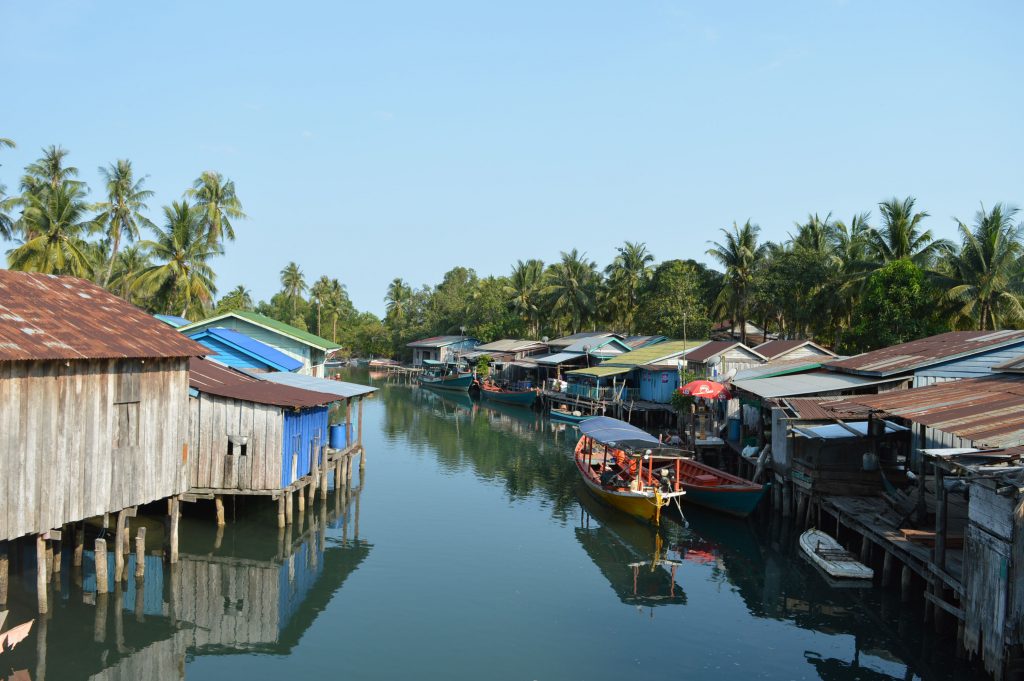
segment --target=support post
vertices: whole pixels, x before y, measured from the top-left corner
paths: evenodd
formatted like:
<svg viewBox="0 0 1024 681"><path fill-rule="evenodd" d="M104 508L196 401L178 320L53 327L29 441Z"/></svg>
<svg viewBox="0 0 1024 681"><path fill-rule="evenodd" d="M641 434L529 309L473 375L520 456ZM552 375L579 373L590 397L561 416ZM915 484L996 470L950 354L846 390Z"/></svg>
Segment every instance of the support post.
<svg viewBox="0 0 1024 681"><path fill-rule="evenodd" d="M50 532L51 539L48 543L48 557L51 563L51 577L58 579L62 565L62 551L63 531Z"/></svg>
<svg viewBox="0 0 1024 681"><path fill-rule="evenodd" d="M222 495L215 495L216 522L218 526L225 526L225 516L223 499Z"/></svg>
<svg viewBox="0 0 1024 681"><path fill-rule="evenodd" d="M944 471L937 463L934 468L935 474L936 513L935 538L933 561L940 569L945 569L947 534L947 498L944 481Z"/></svg>
<svg viewBox="0 0 1024 681"><path fill-rule="evenodd" d="M124 563L125 529L127 518L124 510L117 512L115 536L115 540L113 548L115 561L114 568L114 580L115 584L121 581L124 577L125 570Z"/></svg>
<svg viewBox="0 0 1024 681"><path fill-rule="evenodd" d="M46 614L48 610L48 572L49 566L47 558L47 543L42 534L38 534L36 538L37 580L37 589L38 611L41 614Z"/></svg>
<svg viewBox="0 0 1024 681"><path fill-rule="evenodd" d="M73 567L82 567L85 538L84 521L75 524L74 533Z"/></svg>
<svg viewBox="0 0 1024 681"><path fill-rule="evenodd" d="M796 524L799 529L804 529L802 524L805 518L806 512L806 506L808 498L808 495L798 492L797 494L796 519L795 517Z"/></svg>
<svg viewBox="0 0 1024 681"><path fill-rule="evenodd" d="M305 511L305 493L306 491L301 488L297 490L297 498L298 512L301 516Z"/></svg>
<svg viewBox="0 0 1024 681"><path fill-rule="evenodd" d="M909 602L911 599L911 583L912 573L910 568L908 565L904 565L901 574L901 601L905 603Z"/></svg>
<svg viewBox="0 0 1024 681"><path fill-rule="evenodd" d="M293 522L293 491L287 491L282 494L285 505L284 509L285 513L285 523L290 526Z"/></svg>
<svg viewBox="0 0 1024 681"><path fill-rule="evenodd" d="M891 584L892 578L892 571L893 555L890 551L886 551L884 555L881 582L882 587L887 587Z"/></svg>
<svg viewBox="0 0 1024 681"><path fill-rule="evenodd" d="M783 481L782 486L782 513L783 517L790 517L792 510L792 484L788 481Z"/></svg>
<svg viewBox="0 0 1024 681"><path fill-rule="evenodd" d="M0 606L6 605L8 596L9 565L8 548L8 541L0 541Z"/></svg>
<svg viewBox="0 0 1024 681"><path fill-rule="evenodd" d="M283 529L286 524L286 493L282 493L277 500L277 525L279 529Z"/></svg>
<svg viewBox="0 0 1024 681"><path fill-rule="evenodd" d="M106 636L108 604L108 596L105 588L103 592L98 592L96 600L96 607L94 623L94 641L98 643L102 643L106 641ZM97 540L97 544L102 541L106 544L104 540ZM107 572L104 568L104 578ZM106 551L104 546L104 556Z"/></svg>
<svg viewBox="0 0 1024 681"><path fill-rule="evenodd" d="M357 444L362 448L363 440L363 403L364 399L361 395L358 399L358 425Z"/></svg>
<svg viewBox="0 0 1024 681"><path fill-rule="evenodd" d="M860 562L866 565L870 565L871 552L872 544L867 534L862 536L862 541L860 555Z"/></svg>
<svg viewBox="0 0 1024 681"><path fill-rule="evenodd" d="M318 469L318 462L314 451L311 462L310 481L308 488L308 504L311 510L312 510L314 504L316 491L319 478Z"/></svg>
<svg viewBox="0 0 1024 681"><path fill-rule="evenodd" d="M346 398L346 410L345 433L345 439L346 449L352 446L352 417L351 398Z"/></svg>
<svg viewBox="0 0 1024 681"><path fill-rule="evenodd" d="M97 594L107 594L109 587L108 566L106 545L106 541L101 538L95 539L95 565Z"/></svg>
<svg viewBox="0 0 1024 681"><path fill-rule="evenodd" d="M174 496L169 499L170 531L169 544L168 548L169 556L169 561L172 565L178 562L178 533L180 513L180 500L178 496Z"/></svg>
<svg viewBox="0 0 1024 681"><path fill-rule="evenodd" d="M137 531L135 541L135 551L136 563L134 576L135 576L137 583L145 577L145 547L146 527L140 527Z"/></svg>

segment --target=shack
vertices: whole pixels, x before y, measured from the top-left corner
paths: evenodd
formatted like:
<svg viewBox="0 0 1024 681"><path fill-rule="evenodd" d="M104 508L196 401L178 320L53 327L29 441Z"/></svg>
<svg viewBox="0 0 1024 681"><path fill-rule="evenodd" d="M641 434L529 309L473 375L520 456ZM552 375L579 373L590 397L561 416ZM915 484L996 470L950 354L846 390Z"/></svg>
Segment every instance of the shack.
<svg viewBox="0 0 1024 681"><path fill-rule="evenodd" d="M182 494L187 488L185 469L189 456L188 359L207 354L207 349L91 282L67 277L0 270L0 421L0 479L6 487L0 518L0 583L7 584L6 541L36 534L40 612L46 612L50 541L64 527L67 540L77 540L78 530L70 526L91 517L117 514L117 538L123 540L128 516L140 505Z"/></svg>
<svg viewBox="0 0 1024 681"><path fill-rule="evenodd" d="M838 357L835 353L810 340L771 340L754 347L754 350L760 353L770 361L776 361L815 360L824 361Z"/></svg>
<svg viewBox="0 0 1024 681"><path fill-rule="evenodd" d="M224 524L222 495L247 494L265 495L288 504L284 518L290 518L291 493L311 483L322 462L322 448L326 446L328 435L328 405L336 400L335 396L265 382L210 360L191 359L189 373L191 435L194 453L189 464L190 497L213 498L217 501L218 524Z"/></svg>
<svg viewBox="0 0 1024 681"><path fill-rule="evenodd" d="M472 337L447 335L421 339L408 343L407 347L412 349L412 366L417 367L423 366L425 360L435 361L445 363L456 361L462 353L469 351L480 345L480 341Z"/></svg>
<svg viewBox="0 0 1024 681"><path fill-rule="evenodd" d="M235 310L178 328L180 332L187 335L214 328L231 329L271 347L292 358L302 363L298 373L319 376L325 375L324 366L328 355L340 349L340 345L293 326L251 311Z"/></svg>
<svg viewBox="0 0 1024 681"><path fill-rule="evenodd" d="M728 340L712 340L687 351L684 356L687 361L688 370L703 378L719 381L727 380L738 371L767 362L767 357L739 342Z"/></svg>

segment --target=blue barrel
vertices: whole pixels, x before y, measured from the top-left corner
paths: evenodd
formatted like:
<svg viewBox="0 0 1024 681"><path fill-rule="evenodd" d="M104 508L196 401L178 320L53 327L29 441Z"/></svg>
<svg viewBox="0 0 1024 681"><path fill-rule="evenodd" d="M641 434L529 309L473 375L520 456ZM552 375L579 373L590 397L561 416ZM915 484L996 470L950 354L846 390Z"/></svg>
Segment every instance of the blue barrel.
<svg viewBox="0 0 1024 681"><path fill-rule="evenodd" d="M329 446L334 449L344 449L346 445L345 438L345 424L334 424L329 426Z"/></svg>
<svg viewBox="0 0 1024 681"><path fill-rule="evenodd" d="M737 418L730 418L728 421L728 438L732 441L739 441L741 434L741 421Z"/></svg>

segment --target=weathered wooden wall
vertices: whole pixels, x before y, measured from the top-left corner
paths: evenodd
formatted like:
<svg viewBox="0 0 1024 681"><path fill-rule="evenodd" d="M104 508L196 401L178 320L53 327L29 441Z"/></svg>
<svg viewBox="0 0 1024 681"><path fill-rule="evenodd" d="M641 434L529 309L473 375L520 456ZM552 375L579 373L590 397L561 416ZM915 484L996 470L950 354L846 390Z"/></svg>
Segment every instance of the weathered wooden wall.
<svg viewBox="0 0 1024 681"><path fill-rule="evenodd" d="M153 643L143 648L132 651L102 671L89 677L90 681L164 681L168 679L183 679L188 640L191 632L187 630L177 630L167 639Z"/></svg>
<svg viewBox="0 0 1024 681"><path fill-rule="evenodd" d="M283 423L282 408L200 393L198 397L190 398L191 437L194 450L189 467L189 480L191 488L204 489L274 490L281 488L282 463ZM229 455L229 435L246 436L248 440L244 457L239 446L232 447Z"/></svg>
<svg viewBox="0 0 1024 681"><path fill-rule="evenodd" d="M184 492L187 484L184 463L189 435L188 408L188 363L184 358L157 360L95 360L0 362L0 488L5 502L0 506L0 539L9 539L60 527L66 523L119 510Z"/></svg>

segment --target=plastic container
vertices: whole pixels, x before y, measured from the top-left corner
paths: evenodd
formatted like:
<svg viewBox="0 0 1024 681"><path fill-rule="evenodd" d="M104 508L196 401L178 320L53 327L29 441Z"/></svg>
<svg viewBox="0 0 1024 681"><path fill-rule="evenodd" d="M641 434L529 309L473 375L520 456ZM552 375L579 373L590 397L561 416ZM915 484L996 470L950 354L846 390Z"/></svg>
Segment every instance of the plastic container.
<svg viewBox="0 0 1024 681"><path fill-rule="evenodd" d="M346 446L345 431L346 424L334 424L329 426L329 446L333 449L344 449ZM347 424L349 429L349 434L352 435L352 428L351 424ZM351 436L348 441L352 441Z"/></svg>
<svg viewBox="0 0 1024 681"><path fill-rule="evenodd" d="M737 418L728 418L728 439L732 441L739 441L741 436L741 421Z"/></svg>

